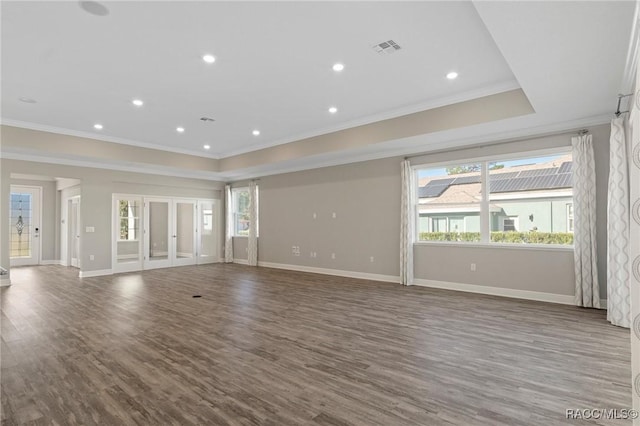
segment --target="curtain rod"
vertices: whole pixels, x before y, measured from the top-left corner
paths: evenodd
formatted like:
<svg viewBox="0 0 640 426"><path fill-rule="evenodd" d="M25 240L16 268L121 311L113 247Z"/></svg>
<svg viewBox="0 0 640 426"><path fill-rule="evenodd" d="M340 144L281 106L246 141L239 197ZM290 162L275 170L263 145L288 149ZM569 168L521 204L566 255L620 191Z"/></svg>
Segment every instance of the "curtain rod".
<svg viewBox="0 0 640 426"><path fill-rule="evenodd" d="M629 97L633 95L631 92L630 94L624 94L626 95L621 94L618 94L617 108L615 113L614 113L616 117L618 117L622 114L627 113L629 113L629 110L624 111L620 111L621 101L624 98Z"/></svg>
<svg viewBox="0 0 640 426"><path fill-rule="evenodd" d="M582 135L589 133L589 129L579 129L581 130L565 131L557 133L552 133L533 136L527 136L490 143L487 144L481 143L465 146L456 147L452 149L444 148L429 152L425 152L413 155L404 156L404 160L408 160L429 155L438 154L445 152L454 152L477 148L491 147L525 141L526 140L550 136L573 135L577 134Z"/></svg>

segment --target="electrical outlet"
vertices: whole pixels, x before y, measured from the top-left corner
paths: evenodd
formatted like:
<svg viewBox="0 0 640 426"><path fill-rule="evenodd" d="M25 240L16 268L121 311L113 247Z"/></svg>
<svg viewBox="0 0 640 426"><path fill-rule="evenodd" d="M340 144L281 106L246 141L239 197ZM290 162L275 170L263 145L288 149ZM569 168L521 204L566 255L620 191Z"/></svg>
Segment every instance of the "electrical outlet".
<svg viewBox="0 0 640 426"><path fill-rule="evenodd" d="M331 253L331 259L336 259L336 257L335 253Z"/></svg>
<svg viewBox="0 0 640 426"><path fill-rule="evenodd" d="M90 262L91 261L94 261L95 259L95 257L92 253L89 257Z"/></svg>
<svg viewBox="0 0 640 426"><path fill-rule="evenodd" d="M316 219L317 217L317 215L314 211L313 215L313 219Z"/></svg>
<svg viewBox="0 0 640 426"><path fill-rule="evenodd" d="M370 256L370 262L373 263L374 261L374 256Z"/></svg>
<svg viewBox="0 0 640 426"><path fill-rule="evenodd" d="M337 216L336 212L333 212L332 214L332 218L335 219Z"/></svg>
<svg viewBox="0 0 640 426"><path fill-rule="evenodd" d="M471 263L470 266L470 270L474 272L476 271L476 263Z"/></svg>

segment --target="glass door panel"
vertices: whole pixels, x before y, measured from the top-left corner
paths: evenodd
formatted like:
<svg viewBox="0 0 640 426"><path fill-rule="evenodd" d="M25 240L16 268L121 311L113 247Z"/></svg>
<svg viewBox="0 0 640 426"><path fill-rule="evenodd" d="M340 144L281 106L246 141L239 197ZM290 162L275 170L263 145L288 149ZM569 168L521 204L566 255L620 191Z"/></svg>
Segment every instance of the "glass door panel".
<svg viewBox="0 0 640 426"><path fill-rule="evenodd" d="M174 209L175 213L174 233L173 237L175 244L175 264L180 265L195 264L195 219L196 201L176 201Z"/></svg>
<svg viewBox="0 0 640 426"><path fill-rule="evenodd" d="M116 243L116 251L114 267L118 272L137 270L141 269L142 257L142 228L141 226L142 202L140 198L127 198L119 198L115 201L116 231L115 239Z"/></svg>
<svg viewBox="0 0 640 426"><path fill-rule="evenodd" d="M40 218L39 206L40 196L40 188L32 187L27 187L11 186L10 201L10 265L13 266L39 264L39 254L40 244L39 240L40 230L40 226L39 222Z"/></svg>
<svg viewBox="0 0 640 426"><path fill-rule="evenodd" d="M170 200L148 200L146 203L146 210L145 214L146 224L146 231L145 269L147 269L171 266L172 248L172 234L170 234L170 227L171 223L170 219Z"/></svg>
<svg viewBox="0 0 640 426"><path fill-rule="evenodd" d="M214 201L200 201L198 205L198 236L199 240L198 245L198 264L217 262L219 256L217 248L217 235L219 214L216 210L216 206Z"/></svg>

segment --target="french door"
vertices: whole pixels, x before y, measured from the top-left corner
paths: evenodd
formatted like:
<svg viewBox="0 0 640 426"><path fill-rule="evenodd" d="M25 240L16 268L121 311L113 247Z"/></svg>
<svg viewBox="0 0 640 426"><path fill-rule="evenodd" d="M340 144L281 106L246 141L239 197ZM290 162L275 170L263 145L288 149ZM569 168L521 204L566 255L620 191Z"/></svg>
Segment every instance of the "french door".
<svg viewBox="0 0 640 426"><path fill-rule="evenodd" d="M145 236L144 269L150 269L174 266L192 265L196 263L196 211L197 201L193 200L160 199L152 198L145 198Z"/></svg>
<svg viewBox="0 0 640 426"><path fill-rule="evenodd" d="M149 197L113 194L113 227L114 231L113 254L113 272L128 272L140 270L219 262L219 253L221 220L220 204L215 200L204 200Z"/></svg>
<svg viewBox="0 0 640 426"><path fill-rule="evenodd" d="M40 260L40 253L41 215L40 211L41 193L41 187L16 186L12 185L10 191L10 266L35 265L39 264Z"/></svg>

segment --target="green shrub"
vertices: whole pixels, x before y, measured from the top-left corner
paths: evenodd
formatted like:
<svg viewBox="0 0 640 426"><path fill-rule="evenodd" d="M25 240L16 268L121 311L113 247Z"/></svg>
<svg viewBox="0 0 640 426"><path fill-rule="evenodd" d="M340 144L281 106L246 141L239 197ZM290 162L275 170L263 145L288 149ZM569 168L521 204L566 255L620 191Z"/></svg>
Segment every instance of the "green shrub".
<svg viewBox="0 0 640 426"><path fill-rule="evenodd" d="M419 236L420 241L441 241L464 242L480 242L480 232L460 232L462 233L454 232L421 232Z"/></svg>
<svg viewBox="0 0 640 426"><path fill-rule="evenodd" d="M573 244L573 233L553 233L533 231L529 232L524 232L508 231L506 232L500 231L498 232L491 232L491 241L498 243L533 244L545 244L568 245ZM460 233L454 232L421 232L419 235L419 241L439 241L462 242L480 242L480 232L464 232Z"/></svg>

